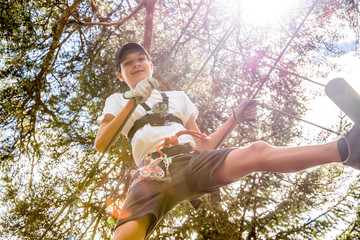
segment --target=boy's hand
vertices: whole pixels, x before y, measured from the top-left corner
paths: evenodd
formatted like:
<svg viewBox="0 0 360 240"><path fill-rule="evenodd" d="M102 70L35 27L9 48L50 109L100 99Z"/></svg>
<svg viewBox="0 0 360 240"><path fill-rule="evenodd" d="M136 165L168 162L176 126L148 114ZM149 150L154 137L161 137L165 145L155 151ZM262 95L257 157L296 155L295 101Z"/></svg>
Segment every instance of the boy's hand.
<svg viewBox="0 0 360 240"><path fill-rule="evenodd" d="M255 121L256 120L257 108L257 102L254 100L249 99L242 101L238 107L234 110L234 115L235 121L239 124L243 122L251 121Z"/></svg>
<svg viewBox="0 0 360 240"><path fill-rule="evenodd" d="M131 90L124 93L124 98L129 99L134 97L137 103L142 103L146 101L150 96L153 89L157 89L159 87L159 83L158 82L155 78L151 77L149 77L139 82L134 89Z"/></svg>

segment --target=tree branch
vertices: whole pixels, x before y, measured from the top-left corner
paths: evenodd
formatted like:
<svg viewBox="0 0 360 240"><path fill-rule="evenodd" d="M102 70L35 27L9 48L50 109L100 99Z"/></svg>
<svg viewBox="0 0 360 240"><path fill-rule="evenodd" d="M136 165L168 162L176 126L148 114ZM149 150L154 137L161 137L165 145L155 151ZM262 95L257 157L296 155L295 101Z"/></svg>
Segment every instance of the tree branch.
<svg viewBox="0 0 360 240"><path fill-rule="evenodd" d="M116 22L107 23L105 22L83 22L79 19L73 15L82 25L89 26L97 25L102 26L119 26L123 24L131 18L143 7L145 3L143 2L146 0L142 0L138 5L129 15L122 19Z"/></svg>
<svg viewBox="0 0 360 240"><path fill-rule="evenodd" d="M144 37L143 46L150 54L151 50L151 46L153 31L153 21L155 8L155 4L157 0L144 0L145 7L146 11L145 24L145 28Z"/></svg>
<svg viewBox="0 0 360 240"><path fill-rule="evenodd" d="M69 12L65 13L64 15L56 25L53 29L53 38L48 52L45 57L41 66L40 71L35 77L34 91L35 93L35 99L37 106L42 106L45 112L49 113L56 121L56 117L54 113L52 113L42 101L41 98L41 90L43 89L47 73L51 71L51 63L57 59L54 59L55 52L59 45L60 40L66 24L73 11L78 8L78 7L83 0L76 0L69 8Z"/></svg>

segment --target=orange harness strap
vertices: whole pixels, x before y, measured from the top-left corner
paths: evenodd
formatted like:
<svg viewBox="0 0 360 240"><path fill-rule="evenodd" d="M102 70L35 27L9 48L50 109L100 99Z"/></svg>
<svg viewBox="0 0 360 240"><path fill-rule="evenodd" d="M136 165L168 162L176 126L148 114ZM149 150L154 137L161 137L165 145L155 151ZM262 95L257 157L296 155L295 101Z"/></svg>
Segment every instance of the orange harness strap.
<svg viewBox="0 0 360 240"><path fill-rule="evenodd" d="M156 149L156 150L164 159L165 155L160 149L162 147L168 148L171 145L175 146L179 144L178 139L181 135L188 134L194 137L204 140L208 140L211 138L204 134L196 131L190 130L183 130L178 132L173 136L163 138L161 143L160 143Z"/></svg>

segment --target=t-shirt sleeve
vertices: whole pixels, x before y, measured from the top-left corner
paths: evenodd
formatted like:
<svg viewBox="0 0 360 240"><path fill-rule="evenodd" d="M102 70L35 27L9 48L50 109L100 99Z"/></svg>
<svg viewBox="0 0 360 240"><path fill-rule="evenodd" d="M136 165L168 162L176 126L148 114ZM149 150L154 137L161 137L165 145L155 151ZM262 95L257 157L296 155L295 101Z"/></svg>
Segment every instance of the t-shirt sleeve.
<svg viewBox="0 0 360 240"><path fill-rule="evenodd" d="M103 121L104 117L106 114L110 114L114 116L114 117L120 112L123 107L122 101L121 100L121 96L118 94L113 94L106 99L102 114L101 116L97 118L97 122L99 125Z"/></svg>
<svg viewBox="0 0 360 240"><path fill-rule="evenodd" d="M194 114L195 119L197 119L199 113L197 109L193 103L188 96L185 93L183 94L184 98L185 108L183 112L184 113L185 121L184 123L186 123L189 119L192 114Z"/></svg>

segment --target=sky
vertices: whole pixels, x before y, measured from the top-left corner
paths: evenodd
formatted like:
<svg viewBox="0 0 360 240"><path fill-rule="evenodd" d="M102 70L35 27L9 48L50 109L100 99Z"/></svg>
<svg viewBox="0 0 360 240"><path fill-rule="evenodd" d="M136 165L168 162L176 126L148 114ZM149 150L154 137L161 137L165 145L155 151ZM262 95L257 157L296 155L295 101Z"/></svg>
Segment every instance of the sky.
<svg viewBox="0 0 360 240"><path fill-rule="evenodd" d="M360 58L358 53L351 51L345 55L338 57L330 58L329 61L336 63L340 66L341 70L339 71L329 73L329 77L322 79L318 79L318 81L325 84L331 80L335 78L343 78L352 86L354 90L360 93ZM304 117L304 119L308 120L323 126L329 126L338 122L338 117L340 113L340 109L325 95L310 101L310 109ZM312 129L314 131L320 131L320 129L316 130Z"/></svg>

